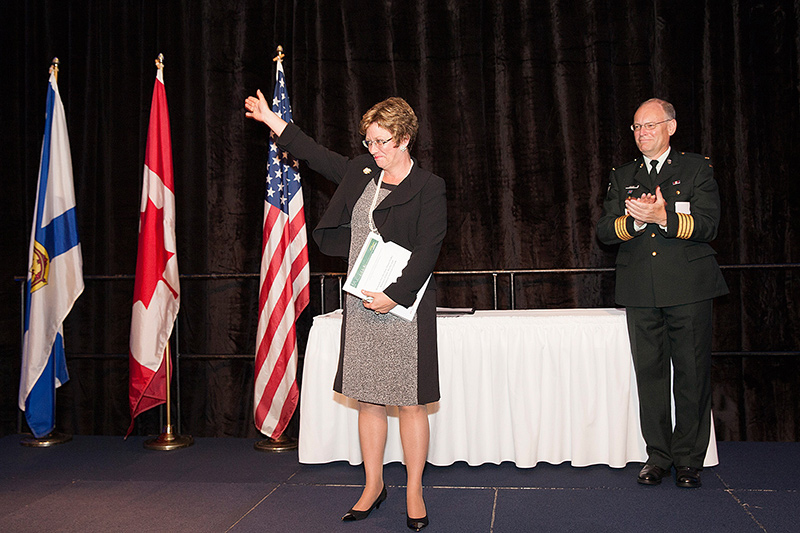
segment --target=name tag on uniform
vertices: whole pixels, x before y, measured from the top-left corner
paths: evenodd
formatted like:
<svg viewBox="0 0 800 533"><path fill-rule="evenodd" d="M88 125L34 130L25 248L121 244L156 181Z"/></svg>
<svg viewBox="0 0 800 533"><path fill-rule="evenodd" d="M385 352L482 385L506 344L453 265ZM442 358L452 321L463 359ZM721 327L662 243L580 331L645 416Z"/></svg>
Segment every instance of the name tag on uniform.
<svg viewBox="0 0 800 533"><path fill-rule="evenodd" d="M691 213L690 202L683 201L681 202L675 202L675 212L690 215Z"/></svg>

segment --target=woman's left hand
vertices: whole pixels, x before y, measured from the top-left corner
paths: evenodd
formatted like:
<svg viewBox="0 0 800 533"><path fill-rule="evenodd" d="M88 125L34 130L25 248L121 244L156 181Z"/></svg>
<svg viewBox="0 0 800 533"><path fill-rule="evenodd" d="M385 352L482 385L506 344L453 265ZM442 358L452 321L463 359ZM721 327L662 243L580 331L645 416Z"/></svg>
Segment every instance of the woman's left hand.
<svg viewBox="0 0 800 533"><path fill-rule="evenodd" d="M364 290L361 291L368 298L362 301L365 308L373 311L377 314L384 314L388 312L397 305L393 300L382 292L375 292Z"/></svg>
<svg viewBox="0 0 800 533"><path fill-rule="evenodd" d="M269 104L260 90L257 90L257 95L248 97L245 101L245 107L246 111L245 116L264 123L274 132L276 136L280 136L285 128L287 124L284 120L271 110L270 104Z"/></svg>

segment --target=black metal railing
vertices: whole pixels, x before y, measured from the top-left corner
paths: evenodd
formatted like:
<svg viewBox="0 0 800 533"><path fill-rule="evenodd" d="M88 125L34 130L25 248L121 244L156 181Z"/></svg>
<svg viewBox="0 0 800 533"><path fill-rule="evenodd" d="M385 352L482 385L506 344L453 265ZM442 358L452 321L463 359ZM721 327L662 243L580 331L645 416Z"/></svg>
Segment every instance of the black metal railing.
<svg viewBox="0 0 800 533"><path fill-rule="evenodd" d="M591 268L539 269L437 271L433 274L438 278L445 278L450 276L487 277L491 279L493 309L500 309L498 283L502 279L508 280L508 309L516 310L516 280L521 276L606 274L614 272L614 267L593 267ZM175 396L176 408L175 416L177 433L180 433L180 407L181 403L180 360L185 359L254 359L254 353L238 354L210 354L182 353L180 343L179 320L176 320L174 331L175 383L176 392ZM343 300L342 286L347 273L340 272L311 273L311 280L318 279L319 300L319 312L324 313L328 309L326 291L330 282L336 283L336 293L338 297L335 308L341 308ZM211 273L207 274L180 274L180 280L210 281L228 279L235 280L259 280L259 273ZM771 270L800 270L800 263L761 264L721 265L722 271ZM800 351L721 351L712 353L716 357L775 356L800 356ZM128 353L67 353L68 359L128 359ZM131 281L135 279L134 275L85 275L83 280L104 282ZM19 282L21 287L21 339L24 325L25 285L26 277L16 277L15 281ZM22 411L18 417L18 432L22 431Z"/></svg>

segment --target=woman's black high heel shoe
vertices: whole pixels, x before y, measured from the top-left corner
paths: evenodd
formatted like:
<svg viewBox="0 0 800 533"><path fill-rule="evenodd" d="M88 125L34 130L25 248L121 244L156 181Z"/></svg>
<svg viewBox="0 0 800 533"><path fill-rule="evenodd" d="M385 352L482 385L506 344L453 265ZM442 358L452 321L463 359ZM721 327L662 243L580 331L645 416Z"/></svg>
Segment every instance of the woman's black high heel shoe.
<svg viewBox="0 0 800 533"><path fill-rule="evenodd" d="M369 509L362 511L356 510L351 508L341 519L343 521L355 521L362 520L368 517L372 510L379 508L382 502L386 500L387 496L387 492L385 484L384 485L382 491Z"/></svg>
<svg viewBox="0 0 800 533"><path fill-rule="evenodd" d="M407 513L407 525L409 528L418 532L429 524L427 513L423 518L410 518Z"/></svg>

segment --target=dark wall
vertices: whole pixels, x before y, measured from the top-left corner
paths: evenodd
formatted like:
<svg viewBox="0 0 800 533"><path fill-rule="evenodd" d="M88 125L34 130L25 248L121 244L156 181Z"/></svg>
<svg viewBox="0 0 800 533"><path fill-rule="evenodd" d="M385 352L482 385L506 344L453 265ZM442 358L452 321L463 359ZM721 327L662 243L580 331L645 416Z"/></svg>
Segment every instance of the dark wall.
<svg viewBox="0 0 800 533"><path fill-rule="evenodd" d="M54 55L61 60L59 86L67 114L87 288L64 325L71 381L59 390L59 428L80 434L122 434L127 427L127 350L144 148L157 53L165 54L165 81L170 111L177 200L179 265L182 275L257 273L259 264L267 131L243 116L243 100L258 88L272 94L276 45L282 45L295 122L322 143L348 156L363 152L356 124L367 107L391 95L404 96L420 115L420 133L413 151L420 164L447 179L449 228L438 270L592 268L613 266L615 250L600 245L594 234L610 169L638 155L628 126L639 102L654 95L673 101L679 117L672 146L711 157L723 200L722 224L715 246L732 294L716 301L715 351L713 396L719 438L737 440L800 440L798 424L800 358L795 355L741 355L729 352L797 352L800 344L799 196L800 98L800 15L795 1L709 1L705 0L500 2L422 1L153 1L16 1L5 7L0 26L2 45L2 172L6 225L2 238L0 390L0 435L15 431L19 365L19 286L13 276L24 276L42 136L47 70ZM252 278L184 279L178 329L179 351L185 354L248 354L254 351L258 286ZM182 424L194 436L251 436L252 362L248 359L189 358L182 362ZM592 273L521 276L516 285L516 307L613 307L613 275ZM489 278L447 277L441 281L440 305L492 307ZM307 224L314 226L334 189L306 168L303 173ZM311 244L311 272L343 271L343 261L322 256ZM301 320L301 332L320 309L318 291L312 288L312 304ZM158 431L156 413L143 416L137 432ZM501 285L501 303L508 302L508 286ZM105 359L80 354L118 354Z"/></svg>

